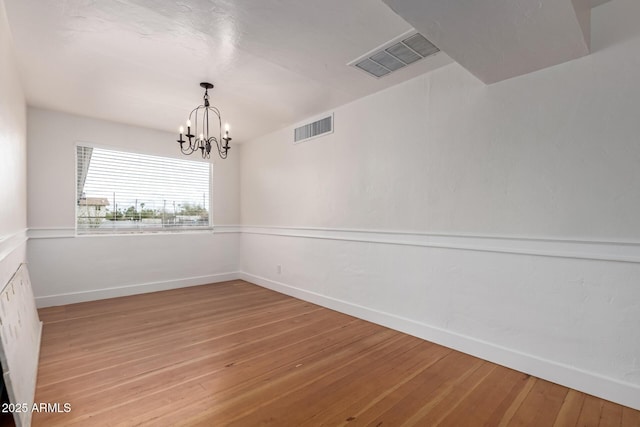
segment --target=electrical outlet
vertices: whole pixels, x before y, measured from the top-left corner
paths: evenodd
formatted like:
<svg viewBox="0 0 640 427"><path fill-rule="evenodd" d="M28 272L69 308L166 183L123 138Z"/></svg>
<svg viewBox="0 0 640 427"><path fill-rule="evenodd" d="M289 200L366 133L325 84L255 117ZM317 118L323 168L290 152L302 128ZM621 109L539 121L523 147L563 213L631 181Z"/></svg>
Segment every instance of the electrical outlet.
<svg viewBox="0 0 640 427"><path fill-rule="evenodd" d="M282 272L282 266L280 265L276 265L276 270L277 274L281 274Z"/></svg>

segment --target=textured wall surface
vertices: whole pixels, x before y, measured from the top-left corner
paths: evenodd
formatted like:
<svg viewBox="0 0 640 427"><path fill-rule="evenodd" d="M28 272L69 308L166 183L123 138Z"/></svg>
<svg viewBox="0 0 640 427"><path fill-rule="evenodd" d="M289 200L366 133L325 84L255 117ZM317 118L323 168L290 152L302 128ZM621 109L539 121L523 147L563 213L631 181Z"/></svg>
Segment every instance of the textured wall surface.
<svg viewBox="0 0 640 427"><path fill-rule="evenodd" d="M4 286L17 269L20 263L24 261L25 251L27 219L26 206L27 197L26 174L26 107L19 76L16 68L10 33L5 13L4 2L0 0L0 287Z"/></svg>
<svg viewBox="0 0 640 427"><path fill-rule="evenodd" d="M456 63L335 110L335 133L294 146L290 127L243 145L241 178L242 270L246 279L427 338L532 374L640 409L640 341L634 325L640 324L640 143L640 87L636 82L640 71L640 2L619 0L598 7L592 14L592 55L487 87Z"/></svg>
<svg viewBox="0 0 640 427"><path fill-rule="evenodd" d="M571 62L486 87L458 65L454 64L336 109L334 134L293 146L291 127L240 146L227 161L214 163L213 215L215 224L242 224L240 231L228 226L225 233L167 234L136 236L74 236L75 142L84 142L174 156L174 135L38 109L28 110L28 177L29 259L34 291L42 304L56 304L234 278L238 270L248 280L429 339L621 403L640 408L640 338L635 331L640 323L640 165L640 87L636 82L640 71L640 2L615 0L592 11L592 55ZM0 18L1 114L0 131L2 159L9 158L12 166L0 170L8 185L0 188L3 248L13 248L0 265L16 264L24 258L24 102L11 61L6 25ZM6 210L5 200L16 204L16 210Z"/></svg>
<svg viewBox="0 0 640 427"><path fill-rule="evenodd" d="M196 232L171 234L163 233L147 235L91 236L75 237L75 144L82 142L104 147L164 156L182 157L175 142L175 135L147 129L40 109L28 108L28 120L29 208L28 212L30 237L28 255L34 292L39 305L53 305L212 282L229 279L238 269L238 235L233 233ZM224 161L214 160L212 199L212 217L215 225L237 224L239 215L239 154L237 149Z"/></svg>
<svg viewBox="0 0 640 427"><path fill-rule="evenodd" d="M287 128L243 146L242 183L242 224L256 225L313 226L559 238L640 241L640 175L637 168L640 155L638 110L640 91L636 76L640 73L640 30L635 21L640 15L640 3L623 0L604 4L593 11L593 53L589 56L487 87L455 63L335 110L335 133L300 145L291 145L292 130Z"/></svg>

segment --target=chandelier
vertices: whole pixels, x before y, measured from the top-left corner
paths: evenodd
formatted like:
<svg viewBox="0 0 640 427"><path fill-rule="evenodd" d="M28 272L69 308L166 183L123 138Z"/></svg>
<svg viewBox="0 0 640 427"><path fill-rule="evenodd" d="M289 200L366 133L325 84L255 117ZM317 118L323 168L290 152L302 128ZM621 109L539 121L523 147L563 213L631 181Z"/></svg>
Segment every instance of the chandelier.
<svg viewBox="0 0 640 427"><path fill-rule="evenodd" d="M207 82L203 82L199 85L205 89L203 100L203 104L192 110L186 123L187 129L186 135L184 132L184 127L180 125L179 132L179 138L177 141L180 145L181 152L186 155L190 155L199 150L203 158L210 159L210 153L214 143L221 158L226 159L229 148L229 143L232 139L229 135L229 125L225 123L225 129L224 138L222 135L222 128L221 115L219 111L216 107L210 105L209 99L208 90L214 88L213 84ZM218 138L215 137L215 118L218 118ZM213 128L210 130L209 119L210 113L212 113Z"/></svg>

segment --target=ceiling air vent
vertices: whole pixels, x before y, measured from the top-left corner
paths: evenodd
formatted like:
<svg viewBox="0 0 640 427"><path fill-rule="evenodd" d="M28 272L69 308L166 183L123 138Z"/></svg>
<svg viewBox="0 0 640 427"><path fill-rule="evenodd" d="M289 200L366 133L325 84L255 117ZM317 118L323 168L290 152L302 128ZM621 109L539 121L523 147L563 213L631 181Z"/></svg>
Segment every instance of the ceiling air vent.
<svg viewBox="0 0 640 427"><path fill-rule="evenodd" d="M298 143L331 133L333 132L333 113L318 120L305 124L294 129L294 143Z"/></svg>
<svg viewBox="0 0 640 427"><path fill-rule="evenodd" d="M348 65L355 67L377 78L385 76L408 65L439 52L439 49L422 35L414 31L410 31L379 47L350 63Z"/></svg>

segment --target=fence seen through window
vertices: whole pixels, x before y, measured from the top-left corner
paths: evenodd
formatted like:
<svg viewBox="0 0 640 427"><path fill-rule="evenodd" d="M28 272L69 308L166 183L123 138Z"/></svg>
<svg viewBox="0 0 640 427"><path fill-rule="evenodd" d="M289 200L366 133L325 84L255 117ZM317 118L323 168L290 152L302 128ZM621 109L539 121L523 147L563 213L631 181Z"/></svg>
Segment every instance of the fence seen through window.
<svg viewBox="0 0 640 427"><path fill-rule="evenodd" d="M205 162L161 157L82 146L77 146L77 229L79 233L102 233L136 231L183 230L210 227L209 203L211 165Z"/></svg>

